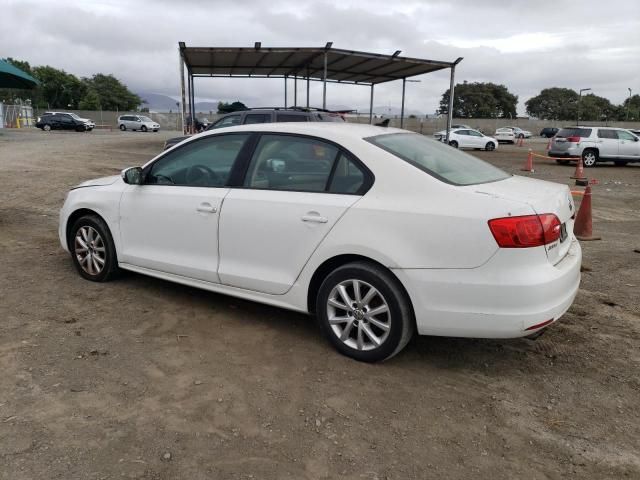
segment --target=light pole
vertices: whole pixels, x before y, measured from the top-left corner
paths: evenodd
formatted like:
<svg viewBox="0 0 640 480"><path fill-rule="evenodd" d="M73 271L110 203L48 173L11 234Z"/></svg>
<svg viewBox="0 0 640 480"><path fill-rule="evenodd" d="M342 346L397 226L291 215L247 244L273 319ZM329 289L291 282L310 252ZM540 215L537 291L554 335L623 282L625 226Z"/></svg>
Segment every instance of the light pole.
<svg viewBox="0 0 640 480"><path fill-rule="evenodd" d="M580 116L580 104L582 93L582 92L591 90L591 88L585 88L579 90L579 97L577 109L577 126L579 126Z"/></svg>
<svg viewBox="0 0 640 480"><path fill-rule="evenodd" d="M628 123L629 119L629 114L631 103L632 93L632 89L630 88L628 88L629 92L629 97L626 116L626 120Z"/></svg>

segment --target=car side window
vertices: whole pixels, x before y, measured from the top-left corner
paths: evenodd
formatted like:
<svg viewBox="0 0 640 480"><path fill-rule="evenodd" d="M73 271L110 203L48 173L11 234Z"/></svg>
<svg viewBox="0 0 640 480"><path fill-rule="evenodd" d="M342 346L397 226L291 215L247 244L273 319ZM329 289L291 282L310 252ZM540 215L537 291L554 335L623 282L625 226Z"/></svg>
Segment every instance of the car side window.
<svg viewBox="0 0 640 480"><path fill-rule="evenodd" d="M154 163L146 176L145 183L150 184L155 184L206 187L224 187L228 181L233 165L250 134L232 134L225 135L213 136L191 142L178 149L172 151Z"/></svg>
<svg viewBox="0 0 640 480"><path fill-rule="evenodd" d="M469 131L467 130L459 130L453 133L456 133L454 134L465 136L469 135Z"/></svg>
<svg viewBox="0 0 640 480"><path fill-rule="evenodd" d="M479 132L471 130L469 130L469 135L477 137L482 137L483 135Z"/></svg>
<svg viewBox="0 0 640 480"><path fill-rule="evenodd" d="M269 122L271 118L271 114L247 114L245 117L244 124L254 124L265 123Z"/></svg>
<svg viewBox="0 0 640 480"><path fill-rule="evenodd" d="M614 130L604 129L599 129L598 132L598 136L599 138L612 139L617 139L616 133Z"/></svg>
<svg viewBox="0 0 640 480"><path fill-rule="evenodd" d="M617 130L619 131L616 131L618 140L622 140L635 141L635 137L630 133L622 130Z"/></svg>
<svg viewBox="0 0 640 480"><path fill-rule="evenodd" d="M350 194L360 193L365 183L365 172L345 154L341 153L334 171L330 186L329 191L333 193Z"/></svg>
<svg viewBox="0 0 640 480"><path fill-rule="evenodd" d="M244 185L248 188L316 192L322 192L326 189L333 165L338 153L338 148L320 140L289 135L263 135L258 143L250 163L245 179Z"/></svg>
<svg viewBox="0 0 640 480"><path fill-rule="evenodd" d="M277 113L277 116L276 121L279 122L306 122L307 120L307 116L305 115L290 114L282 113Z"/></svg>
<svg viewBox="0 0 640 480"><path fill-rule="evenodd" d="M226 117L225 117L215 123L213 128L221 128L235 125L240 124L241 119L241 115L231 115Z"/></svg>

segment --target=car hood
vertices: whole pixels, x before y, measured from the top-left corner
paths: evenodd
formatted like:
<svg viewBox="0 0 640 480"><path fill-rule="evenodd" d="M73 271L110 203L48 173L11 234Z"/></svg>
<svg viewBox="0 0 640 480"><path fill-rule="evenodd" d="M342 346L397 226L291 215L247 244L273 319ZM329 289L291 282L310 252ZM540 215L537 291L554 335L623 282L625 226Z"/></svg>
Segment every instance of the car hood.
<svg viewBox="0 0 640 480"><path fill-rule="evenodd" d="M119 179L120 179L120 175L115 175L111 176L102 177L86 181L79 184L72 188L81 188L88 187L103 186L110 185L114 183Z"/></svg>

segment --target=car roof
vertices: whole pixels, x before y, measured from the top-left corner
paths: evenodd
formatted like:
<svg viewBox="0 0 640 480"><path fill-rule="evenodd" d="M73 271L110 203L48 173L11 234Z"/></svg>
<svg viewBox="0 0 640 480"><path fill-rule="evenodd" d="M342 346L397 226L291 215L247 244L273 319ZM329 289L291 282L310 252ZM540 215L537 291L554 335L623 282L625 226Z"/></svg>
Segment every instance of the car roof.
<svg viewBox="0 0 640 480"><path fill-rule="evenodd" d="M367 124L324 122L281 122L279 123L266 123L242 125L220 128L208 131L201 134L203 136L216 135L221 133L242 132L260 132L287 133L317 136L323 138L365 138L378 135L396 133L414 133L407 130L385 127L379 127Z"/></svg>

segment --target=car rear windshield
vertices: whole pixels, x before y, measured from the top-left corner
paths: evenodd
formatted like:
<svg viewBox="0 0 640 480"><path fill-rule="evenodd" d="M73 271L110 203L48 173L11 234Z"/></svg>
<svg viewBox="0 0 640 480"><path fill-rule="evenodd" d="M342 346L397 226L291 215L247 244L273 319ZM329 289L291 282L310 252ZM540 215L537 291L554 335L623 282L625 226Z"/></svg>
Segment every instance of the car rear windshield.
<svg viewBox="0 0 640 480"><path fill-rule="evenodd" d="M572 128L563 128L555 135L558 137L563 137L565 138L574 136L586 138L591 135L592 129L586 128L581 128L576 127Z"/></svg>
<svg viewBox="0 0 640 480"><path fill-rule="evenodd" d="M492 182L502 180L512 176L506 172L473 156L452 147L419 134L409 133L394 133L365 138L369 142L396 156L432 176L446 183L462 186Z"/></svg>

